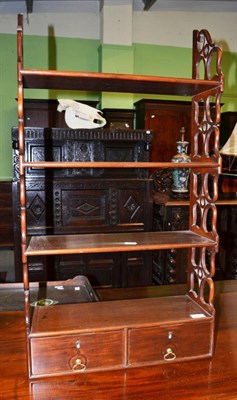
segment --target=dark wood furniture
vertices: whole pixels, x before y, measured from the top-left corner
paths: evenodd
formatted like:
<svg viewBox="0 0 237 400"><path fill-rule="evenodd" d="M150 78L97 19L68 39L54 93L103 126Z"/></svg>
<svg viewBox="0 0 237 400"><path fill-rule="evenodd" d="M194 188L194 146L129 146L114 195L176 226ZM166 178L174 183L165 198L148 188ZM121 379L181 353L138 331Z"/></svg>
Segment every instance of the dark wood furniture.
<svg viewBox="0 0 237 400"><path fill-rule="evenodd" d="M13 225L12 199L12 189L10 180L0 180L0 249L1 265L0 278L0 282L6 282L9 277L9 265L4 265L3 260L8 256L13 253L14 244Z"/></svg>
<svg viewBox="0 0 237 400"><path fill-rule="evenodd" d="M220 169L219 155L217 146L219 133L218 126L220 119L220 100L223 89L223 78L221 70L221 50L212 41L207 30L193 32L193 79L175 79L152 76L148 77L124 74L120 74L56 71L28 70L23 67L23 37L22 16L18 16L18 112L21 236L28 360L28 373L31 379L52 376L72 376L80 372L91 372L111 369L141 367L162 363L167 364L212 356L214 349L214 332L215 312L213 303L214 293L213 277L215 268L214 260L218 247L218 237L216 231L216 221L215 202L217 198L217 182ZM189 230L174 233L166 232L139 232L105 233L70 235L40 235L27 238L26 198L25 184L27 168L63 169L96 168L175 168L174 162L162 163L107 161L29 161L25 159L25 145L23 116L24 104L24 88L79 89L83 90L165 94L191 96L193 109L191 159L189 166L191 170L190 208L191 214ZM190 258L187 295L158 299L150 298L77 304L58 304L54 307L37 307L31 312L29 305L29 291L28 258L33 256L136 251L164 250L170 248L190 248ZM214 98L216 105L216 116L214 120L209 118L209 101ZM210 57L215 54L216 73L212 77L210 73ZM198 122L200 103L205 105L204 117ZM206 269L204 261L207 255L211 257L211 269ZM200 79L199 64L205 65L204 79ZM212 220L211 229L206 225L207 217L210 212ZM214 147L208 146L213 138ZM200 134L203 140L197 140Z"/></svg>
<svg viewBox="0 0 237 400"><path fill-rule="evenodd" d="M9 181L0 181L0 248L9 247L14 247L13 230L13 223L12 200L12 183L9 179Z"/></svg>
<svg viewBox="0 0 237 400"><path fill-rule="evenodd" d="M53 398L64 400L71 399L75 400L85 398L96 400L125 400L138 399L157 400L157 395L160 399L191 400L236 400L237 382L236 378L237 372L237 315L236 311L237 295L237 282L233 281L215 282L215 305L216 311L215 340L215 353L212 359L195 360L183 363L175 363L124 370L120 370L78 375L62 379L62 377L37 380L33 382L27 379L24 311L14 311L16 295L12 289L13 311L0 311L0 373L1 379L0 396L1 400L20 399L49 400ZM186 285L170 285L168 286L125 289L101 290L96 292L104 301L109 300L133 299L146 296L154 298L158 296L183 295L186 291ZM6 287L4 283L4 287L0 286L0 300L4 305L5 297L3 293ZM21 302L16 305L24 308L23 290L21 288Z"/></svg>
<svg viewBox="0 0 237 400"><path fill-rule="evenodd" d="M161 100L143 99L134 104L136 112L136 125L137 129L146 129L154 131L154 138L152 144L150 156L150 161L170 161L177 151L176 141L181 140L180 128L185 127L185 140L190 142L191 138L191 114L192 106L190 101ZM190 153L190 145L188 150Z"/></svg>
<svg viewBox="0 0 237 400"><path fill-rule="evenodd" d="M230 160L228 155L222 155L222 172L220 182L220 190L226 193L231 192L237 193L237 161L236 163L237 158L235 158L234 163L229 162L233 160L232 156ZM237 111L232 111L230 112L224 112L221 114L220 135L220 147L224 146L231 134L237 122ZM231 169L230 167L231 164Z"/></svg>
<svg viewBox="0 0 237 400"><path fill-rule="evenodd" d="M32 235L93 233L100 232L136 232L152 230L152 179L148 179L148 170L144 168L131 169L81 169L83 168L49 170L28 168L25 175L26 183L27 234ZM24 132L25 140L25 159L30 162L55 161L90 161L94 160L115 161L145 162L149 161L149 149L153 134L129 129L120 129L114 132L106 129L94 130L74 130L58 128L37 128L27 127ZM77 254L30 258L28 266L30 281L66 279L83 274L87 276L93 286L120 287L142 285L148 285L152 283L152 254L147 252L126 253L111 252L104 254ZM14 167L13 190L15 268L16 281L22 281L21 247L20 226L19 177L18 164L19 144L18 128L13 128L12 135L14 154ZM31 121L35 119L33 114Z"/></svg>
<svg viewBox="0 0 237 400"><path fill-rule="evenodd" d="M170 161L173 156L177 153L177 147L176 142L181 140L182 134L180 129L184 128L184 140L189 142L188 151L188 155L191 151L192 111L192 105L191 101L142 99L134 104L136 113L136 123L135 125L137 129L143 129L152 130L154 137L152 143L150 155L150 161L162 161L160 162ZM215 117L215 103L209 103L209 111L214 119ZM204 112L204 106L200 102L199 117L200 119ZM210 141L210 146L213 146L213 137Z"/></svg>
<svg viewBox="0 0 237 400"><path fill-rule="evenodd" d="M105 127L108 129L134 129L135 110L129 109L121 109L105 108L101 111L103 111L103 115L106 119L107 123Z"/></svg>
<svg viewBox="0 0 237 400"><path fill-rule="evenodd" d="M237 121L237 112L235 111L227 111L229 112L224 112L221 114L220 133L220 147L223 147L224 145L227 141L229 137L232 132Z"/></svg>
<svg viewBox="0 0 237 400"><path fill-rule="evenodd" d="M223 173L220 178L220 183L221 191L224 193L237 193L237 175L233 174Z"/></svg>
<svg viewBox="0 0 237 400"><path fill-rule="evenodd" d="M232 279L237 279L237 254L236 250L237 246L237 196L234 194L221 194L216 204L218 216L217 225L217 229L219 236L219 251L216 255L216 265L215 280ZM188 228L189 218L189 201L182 199L174 199L171 194L155 192L154 197L154 211L153 216L154 230L161 231L174 231ZM188 253L186 249L180 249L176 250L171 248L160 252L155 251L153 257L153 279L158 284L165 284L184 283L187 281L188 259Z"/></svg>

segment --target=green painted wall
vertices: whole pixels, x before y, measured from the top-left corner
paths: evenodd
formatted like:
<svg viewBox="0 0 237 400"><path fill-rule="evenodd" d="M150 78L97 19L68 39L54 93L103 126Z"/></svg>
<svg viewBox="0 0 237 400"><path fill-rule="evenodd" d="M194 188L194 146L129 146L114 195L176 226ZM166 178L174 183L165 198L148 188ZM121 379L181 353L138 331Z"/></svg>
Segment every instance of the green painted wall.
<svg viewBox="0 0 237 400"><path fill-rule="evenodd" d="M26 68L52 69L83 70L98 71L99 65L99 61L98 50L101 43L96 40L57 38L49 37L25 36L24 41L24 64ZM11 138L11 127L17 125L17 104L16 100L17 96L16 51L16 35L0 34L0 179L8 179L12 177L12 161ZM65 91L25 90L25 97L32 98L53 98L66 97L85 99L98 99L98 93L74 92L73 94Z"/></svg>
<svg viewBox="0 0 237 400"><path fill-rule="evenodd" d="M184 48L180 48L169 46L148 45L140 44L134 44L134 73L144 75L156 75L169 77L182 77L191 78L192 70L192 53L191 49ZM169 99L169 96L134 95L134 101L137 101L142 98L156 98Z"/></svg>
<svg viewBox="0 0 237 400"><path fill-rule="evenodd" d="M237 111L237 53L223 52L222 64L222 68L224 76L224 92L222 98L222 103L225 103L222 107L222 112L227 111Z"/></svg>
<svg viewBox="0 0 237 400"><path fill-rule="evenodd" d="M136 44L129 46L101 45L100 41L96 40L75 39L31 36L24 36L24 63L26 68L96 71L168 76L191 77L192 54L191 49L168 46L163 46ZM11 127L17 125L17 104L16 100L17 94L16 69L16 35L0 34L0 179L8 179L12 177ZM29 98L49 98L53 99L61 97L82 99L101 100L101 107L110 107L131 108L134 102L143 97L158 97L155 96L103 93L101 97L99 93L34 90L25 90L25 96ZM223 53L223 71L225 75L225 91L221 101L225 103L221 111L237 110L236 76L237 66L237 54Z"/></svg>
<svg viewBox="0 0 237 400"><path fill-rule="evenodd" d="M134 46L117 45L113 45L103 44L100 48L100 71L103 72L119 73L123 73L134 74ZM127 93L119 93L103 92L101 95L101 108L133 108L133 94Z"/></svg>
<svg viewBox="0 0 237 400"><path fill-rule="evenodd" d="M11 126L17 124L16 103L15 99L17 91L16 72L16 55L15 44L16 40L15 35L0 35L0 178L4 179L12 176L11 143Z"/></svg>
<svg viewBox="0 0 237 400"><path fill-rule="evenodd" d="M168 46L170 47L165 46L149 45L136 44L134 47L134 56L135 74L142 74L155 75L166 76L191 77L192 71L191 67L192 65L192 54L191 49L183 48L181 49L176 47Z"/></svg>

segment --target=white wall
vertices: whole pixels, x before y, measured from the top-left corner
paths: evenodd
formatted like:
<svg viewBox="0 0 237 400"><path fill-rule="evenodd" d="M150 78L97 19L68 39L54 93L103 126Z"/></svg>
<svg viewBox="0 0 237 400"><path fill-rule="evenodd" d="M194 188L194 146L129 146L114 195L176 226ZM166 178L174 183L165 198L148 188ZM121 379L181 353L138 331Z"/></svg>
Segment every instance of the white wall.
<svg viewBox="0 0 237 400"><path fill-rule="evenodd" d="M64 13L66 14L58 13L34 13L29 15L29 21L25 15L24 18L24 34L27 34L39 36L47 36L49 26L53 26L55 36L60 37L66 37L88 39L100 39L100 13ZM17 16L13 14L4 15L0 15L0 33L16 34L17 24Z"/></svg>
<svg viewBox="0 0 237 400"><path fill-rule="evenodd" d="M192 47L192 31L195 29L207 29L211 35L212 39L221 46L223 51L237 52L237 13L215 13L181 12L166 12L146 13L138 12L134 14L133 23L133 43L140 43L166 45L170 45L178 47Z"/></svg>
<svg viewBox="0 0 237 400"><path fill-rule="evenodd" d="M216 12L210 13L188 12L172 12L166 11L154 12L132 12L131 22L132 26L132 39L133 43L155 44L162 45L170 45L180 47L192 47L192 30L205 28L209 31L214 41L221 45L222 49L225 51L237 52L237 12L227 13ZM91 13L87 12L79 13L74 13L35 13L29 15L29 23L24 22L24 33L34 35L48 35L48 27L53 26L55 35L61 37L76 37L88 39L101 39L100 12ZM16 15L12 14L5 15L0 15L0 33L16 33ZM111 37L117 35L117 24L111 32Z"/></svg>

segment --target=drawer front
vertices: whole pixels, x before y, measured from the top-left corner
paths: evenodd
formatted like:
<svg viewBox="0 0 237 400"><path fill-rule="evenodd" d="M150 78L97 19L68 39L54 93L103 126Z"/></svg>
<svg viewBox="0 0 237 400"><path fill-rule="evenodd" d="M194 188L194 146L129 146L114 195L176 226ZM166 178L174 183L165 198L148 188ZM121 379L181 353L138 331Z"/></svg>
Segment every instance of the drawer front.
<svg viewBox="0 0 237 400"><path fill-rule="evenodd" d="M128 366L139 364L145 364L178 361L180 359L185 359L208 356L211 356L212 342L212 323L209 319L208 321L198 322L193 321L187 324L168 325L164 326L138 329L130 329L128 333Z"/></svg>
<svg viewBox="0 0 237 400"><path fill-rule="evenodd" d="M80 372L90 370L120 368L124 367L124 347L124 330L119 331L104 332L62 336L38 338L31 338L30 342L31 352L31 372L32 376L36 376L53 375ZM85 363L85 368L81 365Z"/></svg>

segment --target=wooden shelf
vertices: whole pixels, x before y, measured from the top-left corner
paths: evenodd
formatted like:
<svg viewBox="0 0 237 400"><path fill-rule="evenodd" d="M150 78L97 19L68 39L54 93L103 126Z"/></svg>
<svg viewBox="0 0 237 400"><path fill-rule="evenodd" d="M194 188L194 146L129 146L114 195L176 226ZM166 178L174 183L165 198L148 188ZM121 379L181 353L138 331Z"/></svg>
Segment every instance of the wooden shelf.
<svg viewBox="0 0 237 400"><path fill-rule="evenodd" d="M24 280L29 378L33 378L72 374L85 371L108 370L131 367L183 361L212 356L214 348L214 287L212 279L214 272L214 259L218 246L218 236L216 230L216 212L212 210L211 232L206 222L212 192L217 198L217 178L221 167L218 155L220 107L220 97L223 90L223 75L221 69L221 49L213 43L207 30L193 31L193 63L192 75L195 79L124 74L27 69L23 68L23 16L19 14L17 35L18 110L20 195L21 211L21 246L23 253L23 276ZM191 125L192 163L154 162L81 162L29 162L25 160L24 109L24 88L30 89L79 90L106 92L135 93L192 97L192 121ZM190 194L192 211L189 224L190 230L157 232L136 232L65 235L32 236L27 243L27 217L26 213L25 168L180 168L193 169ZM126 252L183 248L192 249L188 271L188 287L186 296L111 301L41 307L34 307L32 318L29 303L28 257L49 255ZM216 110L213 120L209 118L210 111L209 106L214 97ZM209 138L214 135L214 146L211 158L207 152L210 146ZM212 74L210 61L213 57L215 62L215 75ZM205 107L204 119L200 118L199 108ZM211 268L204 264L210 252ZM204 80L199 79L201 66L204 70ZM196 173L200 174L200 190L198 178Z"/></svg>
<svg viewBox="0 0 237 400"><path fill-rule="evenodd" d="M39 89L53 89L78 90L116 92L132 93L155 94L190 96L220 87L220 82L213 80L209 81L183 78L178 78L124 74L99 73L95 72L79 72L52 70L38 70L20 69L20 73L22 77L24 88Z"/></svg>
<svg viewBox="0 0 237 400"><path fill-rule="evenodd" d="M164 232L141 232L97 234L67 235L32 236L30 240L27 249L25 253L27 256L40 255L69 254L92 253L131 251L136 251L162 249L167 249L172 248L176 249L180 248L203 247L211 247L215 245L215 242L211 240L187 230L186 231Z"/></svg>
<svg viewBox="0 0 237 400"><path fill-rule="evenodd" d="M23 167L36 168L152 168L172 168L177 169L177 163L171 162L110 162L107 161L103 162L52 162L54 161L46 162L23 162L22 165ZM197 161L199 162L181 163L178 164L178 168L188 168L186 167L193 168L203 169L212 168L219 168L220 164L217 163L210 159L210 162L205 162Z"/></svg>

